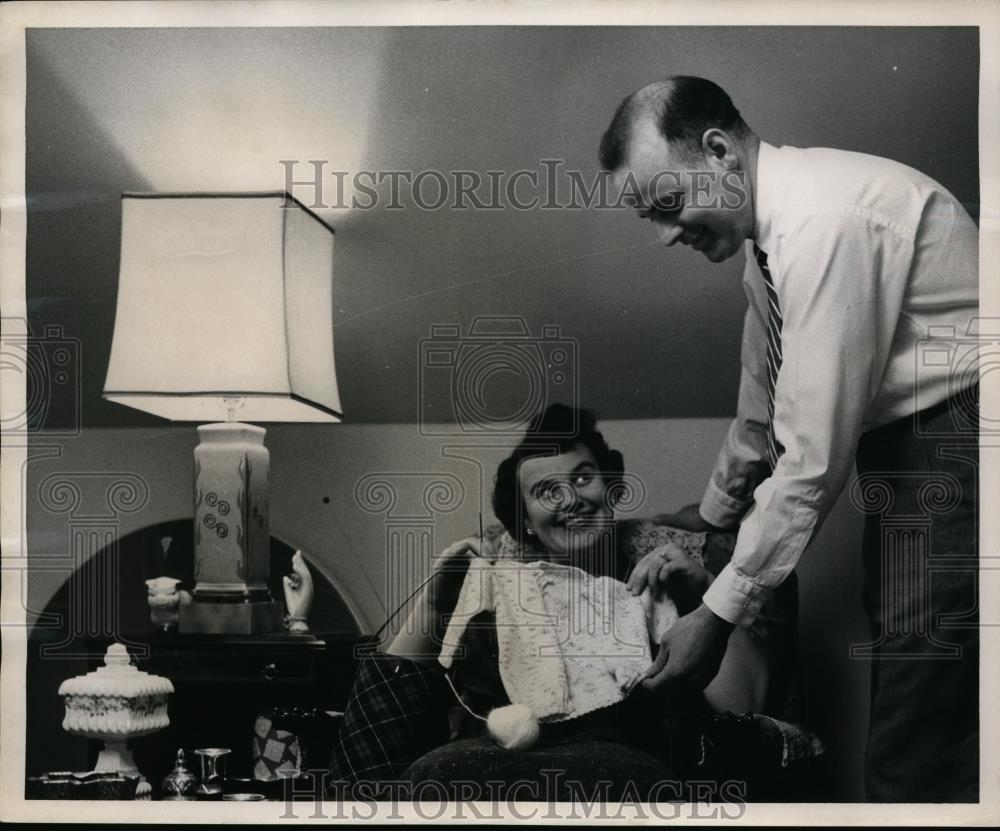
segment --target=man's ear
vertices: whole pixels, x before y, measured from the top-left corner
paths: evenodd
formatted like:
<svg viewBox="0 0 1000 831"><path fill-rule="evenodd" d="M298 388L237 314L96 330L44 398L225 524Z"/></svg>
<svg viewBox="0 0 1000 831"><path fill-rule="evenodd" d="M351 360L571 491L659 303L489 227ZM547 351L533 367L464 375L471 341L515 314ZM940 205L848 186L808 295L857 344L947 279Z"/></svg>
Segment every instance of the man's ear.
<svg viewBox="0 0 1000 831"><path fill-rule="evenodd" d="M717 166L725 170L737 169L739 165L738 146L732 136L725 131L718 128L710 128L703 133L702 140L702 148L708 158Z"/></svg>

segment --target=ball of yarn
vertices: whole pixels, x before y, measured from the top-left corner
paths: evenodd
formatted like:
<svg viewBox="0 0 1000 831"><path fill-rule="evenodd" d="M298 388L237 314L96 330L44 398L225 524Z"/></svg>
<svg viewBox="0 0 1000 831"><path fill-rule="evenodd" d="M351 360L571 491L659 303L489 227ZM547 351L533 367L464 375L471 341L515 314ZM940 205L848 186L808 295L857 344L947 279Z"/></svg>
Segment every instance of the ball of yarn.
<svg viewBox="0 0 1000 831"><path fill-rule="evenodd" d="M534 745L540 734L539 722L530 709L522 704L513 704L492 710L489 714L487 721L487 730L492 739L506 749L516 750L527 749Z"/></svg>

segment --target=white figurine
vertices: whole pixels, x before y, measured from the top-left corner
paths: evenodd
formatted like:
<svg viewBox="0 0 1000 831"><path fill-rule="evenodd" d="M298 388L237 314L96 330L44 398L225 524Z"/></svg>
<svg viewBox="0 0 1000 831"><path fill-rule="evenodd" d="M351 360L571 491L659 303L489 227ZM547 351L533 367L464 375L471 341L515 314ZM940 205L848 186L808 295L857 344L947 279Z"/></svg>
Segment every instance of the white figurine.
<svg viewBox="0 0 1000 831"><path fill-rule="evenodd" d="M284 592L287 610L286 618L289 632L296 634L306 634L310 631L307 621L314 594L313 579L301 551L296 551L292 558L292 573L283 577Z"/></svg>
<svg viewBox="0 0 1000 831"><path fill-rule="evenodd" d="M147 600L150 610L150 617L153 624L165 631L177 628L180 605L190 603L192 598L189 592L179 589L180 580L167 576L162 576L144 581L147 587Z"/></svg>

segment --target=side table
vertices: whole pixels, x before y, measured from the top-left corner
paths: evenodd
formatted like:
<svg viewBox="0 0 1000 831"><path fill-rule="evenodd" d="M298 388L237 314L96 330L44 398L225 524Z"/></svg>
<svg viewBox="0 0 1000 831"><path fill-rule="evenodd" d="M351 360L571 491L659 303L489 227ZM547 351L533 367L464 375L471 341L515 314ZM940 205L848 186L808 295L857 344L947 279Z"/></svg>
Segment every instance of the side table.
<svg viewBox="0 0 1000 831"><path fill-rule="evenodd" d="M366 640L354 634L230 636L159 633L146 639L150 647L148 659L136 662L139 669L170 678L176 690L169 703L170 727L136 742L133 751L138 765L153 786L153 799L158 797L159 783L172 770L178 748L184 748L190 761L194 761L193 749L208 747L226 747L232 751L227 761L227 775L247 778L251 777L255 718L275 711L322 714L327 710L342 710L354 681L356 646ZM322 719L315 719L316 735L303 736L306 752L304 762L307 767L326 767L332 736L325 735Z"/></svg>

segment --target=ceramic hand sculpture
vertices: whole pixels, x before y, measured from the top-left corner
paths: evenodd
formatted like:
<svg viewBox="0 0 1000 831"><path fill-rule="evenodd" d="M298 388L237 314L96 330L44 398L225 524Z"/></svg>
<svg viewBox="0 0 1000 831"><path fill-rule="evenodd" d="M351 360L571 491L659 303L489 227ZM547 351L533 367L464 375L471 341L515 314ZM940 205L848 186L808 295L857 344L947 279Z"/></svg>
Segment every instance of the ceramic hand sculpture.
<svg viewBox="0 0 1000 831"><path fill-rule="evenodd" d="M287 610L288 632L298 634L306 634L310 631L307 622L312 603L314 592L313 580L308 567L300 551L296 551L292 558L292 573L283 577L284 592Z"/></svg>

